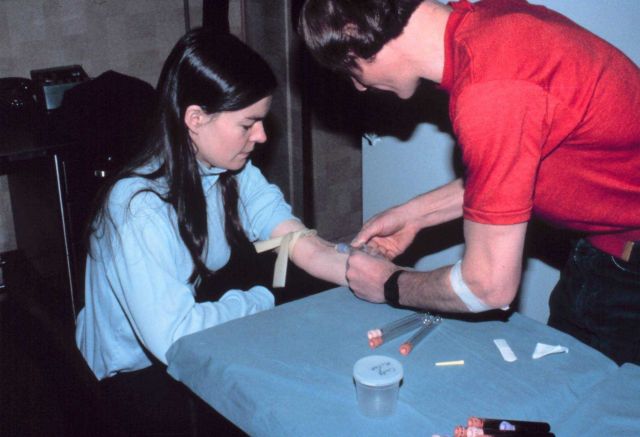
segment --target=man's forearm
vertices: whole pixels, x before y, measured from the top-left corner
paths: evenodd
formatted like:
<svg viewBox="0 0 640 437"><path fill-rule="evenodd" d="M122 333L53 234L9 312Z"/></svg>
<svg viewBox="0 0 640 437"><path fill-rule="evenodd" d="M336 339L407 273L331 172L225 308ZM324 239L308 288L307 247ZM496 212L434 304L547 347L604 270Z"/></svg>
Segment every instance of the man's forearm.
<svg viewBox="0 0 640 437"><path fill-rule="evenodd" d="M420 271L407 271L401 274L398 279L399 295L399 302L401 305L435 311L460 313L470 311L462 301L452 290L449 279L450 271L452 266L445 266L435 270L426 272Z"/></svg>
<svg viewBox="0 0 640 437"><path fill-rule="evenodd" d="M415 217L419 227L424 228L447 222L461 217L463 212L463 208L464 188L462 180L459 178L443 186L429 192L416 197L405 204L408 208L413 210L411 214Z"/></svg>

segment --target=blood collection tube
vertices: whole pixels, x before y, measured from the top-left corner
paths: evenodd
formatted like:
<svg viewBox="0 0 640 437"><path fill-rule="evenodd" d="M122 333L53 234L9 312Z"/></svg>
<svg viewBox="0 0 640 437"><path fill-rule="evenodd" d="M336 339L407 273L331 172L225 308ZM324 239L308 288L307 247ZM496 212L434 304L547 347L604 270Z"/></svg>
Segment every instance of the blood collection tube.
<svg viewBox="0 0 640 437"><path fill-rule="evenodd" d="M419 327L430 315L423 313L412 313L398 320L389 323L380 328L368 331L369 344L371 348L376 348L382 344Z"/></svg>
<svg viewBox="0 0 640 437"><path fill-rule="evenodd" d="M530 432L549 432L551 428L549 423L543 422L539 422L516 420L502 419L479 418L471 416L468 420L467 426L481 428L485 430L515 431Z"/></svg>
<svg viewBox="0 0 640 437"><path fill-rule="evenodd" d="M334 245L334 248L337 252L345 254L351 254L353 250L359 250L363 252L372 256L378 256L380 252L370 247L365 244L358 248L355 248L347 243L341 242Z"/></svg>
<svg viewBox="0 0 640 437"><path fill-rule="evenodd" d="M430 332L433 326L440 321L440 318L436 316L436 317L431 316L426 318L423 322L423 326L410 338L400 346L399 350L402 355L408 355L418 343L422 341Z"/></svg>
<svg viewBox="0 0 640 437"><path fill-rule="evenodd" d="M482 428L470 426L472 427L457 426L454 430L454 437L480 437L478 436L487 437L554 437L554 434L550 432L540 431L524 431L502 430L485 430Z"/></svg>
<svg viewBox="0 0 640 437"><path fill-rule="evenodd" d="M352 249L350 245L346 243L342 242L341 243L337 243L334 247L337 252L345 254L350 254Z"/></svg>

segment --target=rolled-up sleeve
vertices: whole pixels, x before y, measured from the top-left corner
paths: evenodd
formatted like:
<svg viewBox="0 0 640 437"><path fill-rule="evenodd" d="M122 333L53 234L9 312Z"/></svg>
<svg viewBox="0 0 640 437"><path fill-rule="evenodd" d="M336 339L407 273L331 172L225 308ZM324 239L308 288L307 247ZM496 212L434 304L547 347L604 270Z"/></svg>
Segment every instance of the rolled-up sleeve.
<svg viewBox="0 0 640 437"><path fill-rule="evenodd" d="M238 180L240 195L240 209L241 219L250 239L254 241L269 239L276 226L285 221L296 218L292 213L290 205L286 201L281 190L276 186L268 182L258 168L249 162L238 176Z"/></svg>

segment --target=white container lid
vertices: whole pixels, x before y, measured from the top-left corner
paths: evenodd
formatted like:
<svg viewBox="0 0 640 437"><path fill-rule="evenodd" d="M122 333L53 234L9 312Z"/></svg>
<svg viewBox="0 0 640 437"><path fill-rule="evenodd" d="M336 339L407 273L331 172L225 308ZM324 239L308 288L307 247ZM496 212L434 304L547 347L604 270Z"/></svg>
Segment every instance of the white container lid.
<svg viewBox="0 0 640 437"><path fill-rule="evenodd" d="M372 355L360 359L355 364L353 370L353 376L356 381L364 385L375 387L382 387L398 383L403 378L403 368L401 363L395 359L386 356L378 355Z"/></svg>

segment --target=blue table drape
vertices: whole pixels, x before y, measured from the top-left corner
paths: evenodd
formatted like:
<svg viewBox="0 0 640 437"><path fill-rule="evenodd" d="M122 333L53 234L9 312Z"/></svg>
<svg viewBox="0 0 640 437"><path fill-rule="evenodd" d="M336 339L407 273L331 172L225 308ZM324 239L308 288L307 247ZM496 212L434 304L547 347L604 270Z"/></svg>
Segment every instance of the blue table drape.
<svg viewBox="0 0 640 437"><path fill-rule="evenodd" d="M397 351L404 337L393 340L372 351L367 342L366 331L407 315L408 311L358 300L345 288L336 288L251 316L226 323L179 339L168 352L168 372L251 436L323 436L452 435L455 425L464 424L469 416L506 418L549 422L555 435L614 435L610 431L634 429L640 434L640 367L631 365L619 367L605 356L565 334L517 313L512 314L508 321L468 322L447 318L405 358ZM400 361L404 368L398 408L392 417L371 419L358 412L352 376L353 363L370 354L388 355ZM538 342L569 347L569 353L551 355L535 360L531 356ZM518 357L517 362L505 362L492 341L504 337ZM464 366L435 367L435 361L464 360ZM603 424L599 432L590 426L593 418Z"/></svg>

